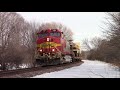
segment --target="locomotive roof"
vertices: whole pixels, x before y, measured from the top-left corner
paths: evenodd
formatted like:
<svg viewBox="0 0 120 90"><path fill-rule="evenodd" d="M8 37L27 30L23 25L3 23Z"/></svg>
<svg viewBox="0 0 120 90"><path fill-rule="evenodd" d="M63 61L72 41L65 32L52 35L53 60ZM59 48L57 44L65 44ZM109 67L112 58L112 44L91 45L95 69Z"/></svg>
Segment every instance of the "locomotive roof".
<svg viewBox="0 0 120 90"><path fill-rule="evenodd" d="M58 32L62 33L62 31L57 29L45 29L47 30L43 30L37 33L37 34L47 32L47 33L54 32Z"/></svg>

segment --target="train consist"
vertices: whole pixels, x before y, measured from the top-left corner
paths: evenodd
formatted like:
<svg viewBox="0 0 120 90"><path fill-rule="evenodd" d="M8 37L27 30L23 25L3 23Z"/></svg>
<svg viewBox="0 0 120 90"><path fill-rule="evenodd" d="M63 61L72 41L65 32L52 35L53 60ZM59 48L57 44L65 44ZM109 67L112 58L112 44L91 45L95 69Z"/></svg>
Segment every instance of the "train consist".
<svg viewBox="0 0 120 90"><path fill-rule="evenodd" d="M71 41L73 40L66 40L66 39L63 32L61 30L55 29L46 29L48 30L43 30L37 33L38 38L37 39L37 43L36 58L36 63L42 65L55 65L69 62L73 62L77 60L81 60L80 55L80 50L79 45L76 44Z"/></svg>

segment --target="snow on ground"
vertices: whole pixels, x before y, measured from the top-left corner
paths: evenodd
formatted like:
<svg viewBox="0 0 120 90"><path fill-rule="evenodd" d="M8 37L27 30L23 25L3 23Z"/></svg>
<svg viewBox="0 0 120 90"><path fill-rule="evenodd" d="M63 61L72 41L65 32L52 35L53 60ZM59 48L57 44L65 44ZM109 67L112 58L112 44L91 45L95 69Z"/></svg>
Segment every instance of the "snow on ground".
<svg viewBox="0 0 120 90"><path fill-rule="evenodd" d="M51 72L52 73L47 73L40 75L38 75L31 78L120 78L120 73L118 68L111 65L110 64L98 61L96 61L82 60L85 62L79 66L77 66L70 68L59 71Z"/></svg>

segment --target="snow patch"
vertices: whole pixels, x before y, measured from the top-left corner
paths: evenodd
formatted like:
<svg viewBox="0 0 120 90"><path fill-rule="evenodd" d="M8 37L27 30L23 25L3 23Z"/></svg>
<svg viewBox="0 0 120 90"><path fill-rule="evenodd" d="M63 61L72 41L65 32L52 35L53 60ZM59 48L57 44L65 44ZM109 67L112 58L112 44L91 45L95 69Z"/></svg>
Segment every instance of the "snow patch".
<svg viewBox="0 0 120 90"><path fill-rule="evenodd" d="M46 74L38 75L31 78L120 78L120 73L118 69L115 69L119 67L114 67L109 64L104 62L96 61L82 60L83 61L85 62L79 66L77 66L70 68L59 71L57 71L49 73L44 73Z"/></svg>

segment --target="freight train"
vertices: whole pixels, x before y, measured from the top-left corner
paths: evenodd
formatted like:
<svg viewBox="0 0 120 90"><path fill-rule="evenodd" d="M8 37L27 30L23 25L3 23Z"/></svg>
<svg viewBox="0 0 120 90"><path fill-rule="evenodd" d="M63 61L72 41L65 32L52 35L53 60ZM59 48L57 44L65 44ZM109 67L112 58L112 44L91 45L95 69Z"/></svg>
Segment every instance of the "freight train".
<svg viewBox="0 0 120 90"><path fill-rule="evenodd" d="M66 40L64 33L61 30L57 29L46 29L48 30L43 30L37 33L37 40L36 44L37 42L36 57L36 63L40 65L54 65L66 63L71 62L73 62L77 60L81 60L80 55L80 47L79 49L77 44L76 46L76 44L71 41L73 40Z"/></svg>

